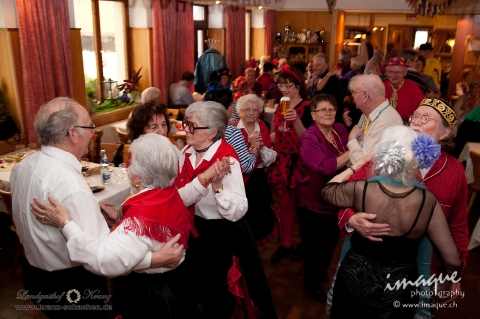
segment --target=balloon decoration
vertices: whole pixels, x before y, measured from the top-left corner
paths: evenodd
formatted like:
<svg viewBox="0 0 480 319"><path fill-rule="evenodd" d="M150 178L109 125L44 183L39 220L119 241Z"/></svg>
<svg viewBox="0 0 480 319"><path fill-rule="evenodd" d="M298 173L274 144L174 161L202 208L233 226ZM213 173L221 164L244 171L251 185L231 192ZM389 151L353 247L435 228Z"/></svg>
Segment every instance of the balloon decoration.
<svg viewBox="0 0 480 319"><path fill-rule="evenodd" d="M414 8L416 12L422 16L432 18L437 17L441 14L444 14L445 10L455 2L455 4L457 0L446 0L439 4L434 3L430 1L424 0L406 0L410 5L410 6Z"/></svg>

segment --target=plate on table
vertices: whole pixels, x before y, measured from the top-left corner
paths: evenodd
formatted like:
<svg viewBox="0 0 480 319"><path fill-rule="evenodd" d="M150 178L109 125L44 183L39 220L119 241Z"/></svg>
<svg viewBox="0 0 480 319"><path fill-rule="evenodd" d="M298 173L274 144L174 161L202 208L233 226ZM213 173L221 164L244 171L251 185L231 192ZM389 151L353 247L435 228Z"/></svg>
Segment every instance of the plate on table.
<svg viewBox="0 0 480 319"><path fill-rule="evenodd" d="M93 193L95 193L103 191L106 188L103 186L92 186L90 187Z"/></svg>

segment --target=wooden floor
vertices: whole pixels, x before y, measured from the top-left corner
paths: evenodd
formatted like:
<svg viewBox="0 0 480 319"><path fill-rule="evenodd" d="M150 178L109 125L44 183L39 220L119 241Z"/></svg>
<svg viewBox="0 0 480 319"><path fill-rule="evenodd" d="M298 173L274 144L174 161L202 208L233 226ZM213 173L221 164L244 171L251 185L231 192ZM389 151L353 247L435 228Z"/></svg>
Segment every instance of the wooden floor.
<svg viewBox="0 0 480 319"><path fill-rule="evenodd" d="M289 256L276 264L271 264L270 257L279 245L278 241L274 239L259 249L260 253L279 319L325 319L329 318L325 311L325 304L313 300L303 289L303 261L293 261ZM14 319L18 318L27 319L34 318L43 319L47 317L39 311L15 311L15 305L26 304L25 301L14 299L18 292L23 289L21 280L19 276L12 273L12 261L16 247L16 237L3 227L0 232L0 319ZM434 319L480 319L480 246L468 253L467 265L461 283L465 294L464 298L457 298L457 308L442 310L435 313ZM469 225L471 230L480 216L480 203L478 199L469 217ZM343 239L342 237L339 242L328 273L332 279L337 264ZM293 242L298 242L299 236L298 227L296 223L293 235ZM322 285L326 291L330 288L330 283ZM1 219L0 225L4 224ZM0 218L4 217L0 213Z"/></svg>

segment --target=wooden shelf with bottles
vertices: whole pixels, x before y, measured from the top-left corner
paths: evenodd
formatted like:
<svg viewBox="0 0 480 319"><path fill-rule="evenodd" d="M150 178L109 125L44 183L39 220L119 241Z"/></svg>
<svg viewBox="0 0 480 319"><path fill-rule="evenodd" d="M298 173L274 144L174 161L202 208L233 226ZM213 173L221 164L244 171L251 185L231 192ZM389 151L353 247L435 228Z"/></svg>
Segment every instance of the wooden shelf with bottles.
<svg viewBox="0 0 480 319"><path fill-rule="evenodd" d="M275 52L277 53L276 57L279 58L286 57L291 64L299 62L309 63L317 53L326 53L326 43L291 43L277 42L274 46L280 48Z"/></svg>

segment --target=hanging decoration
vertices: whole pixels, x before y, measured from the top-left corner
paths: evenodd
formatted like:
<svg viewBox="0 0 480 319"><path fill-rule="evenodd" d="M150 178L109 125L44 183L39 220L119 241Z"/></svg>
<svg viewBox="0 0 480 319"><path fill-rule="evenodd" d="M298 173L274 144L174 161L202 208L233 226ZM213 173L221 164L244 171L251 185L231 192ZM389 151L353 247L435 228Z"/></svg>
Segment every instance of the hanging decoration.
<svg viewBox="0 0 480 319"><path fill-rule="evenodd" d="M434 3L430 1L424 0L406 0L410 5L410 6L414 8L416 12L422 16L430 18L434 18L439 16L440 14L444 14L445 10L453 4L457 2L457 0L446 0L439 4Z"/></svg>
<svg viewBox="0 0 480 319"><path fill-rule="evenodd" d="M336 0L326 0L327 5L330 13L332 13L335 5Z"/></svg>

